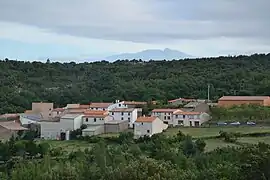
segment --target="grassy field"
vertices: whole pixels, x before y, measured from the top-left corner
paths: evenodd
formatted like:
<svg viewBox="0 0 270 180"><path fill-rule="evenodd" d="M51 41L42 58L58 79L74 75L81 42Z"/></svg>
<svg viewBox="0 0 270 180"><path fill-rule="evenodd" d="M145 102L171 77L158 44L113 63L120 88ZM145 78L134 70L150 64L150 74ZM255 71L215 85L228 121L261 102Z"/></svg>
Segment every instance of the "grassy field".
<svg viewBox="0 0 270 180"><path fill-rule="evenodd" d="M238 139L238 142L245 143L254 144L258 144L260 142L267 143L265 144L270 144L270 137L268 136L264 137L243 137Z"/></svg>
<svg viewBox="0 0 270 180"><path fill-rule="evenodd" d="M204 141L206 142L206 144L205 151L207 152L212 151L218 148L229 147L236 147L240 146L232 143L227 143L220 139L208 139Z"/></svg>
<svg viewBox="0 0 270 180"><path fill-rule="evenodd" d="M239 127L222 127L200 128L169 128L165 133L165 134L170 136L175 135L180 131L184 133L184 134L188 134L195 138L202 138L209 137L218 136L220 131L233 132L238 132L243 134L247 133L262 132L270 132L270 126L266 126L262 127L258 126L253 127L247 126L241 126ZM83 150L87 148L92 148L93 144L83 141L78 141L74 140L68 141L59 141L47 140L44 142L48 142L52 147L56 148L60 148L66 152L70 152L75 151L79 149ZM217 148L219 148L231 146L238 147L239 145L232 143L227 143L225 142L221 139L205 139L206 145L206 151L211 151ZM270 144L270 136L266 136L268 137L243 137L238 139L237 142L241 143L245 143L256 144L260 142L264 142L265 143ZM100 137L112 137L119 136L119 133L111 133L109 134L104 134L98 136Z"/></svg>
<svg viewBox="0 0 270 180"><path fill-rule="evenodd" d="M249 126L241 126L237 127L219 127L201 128L171 128L166 130L165 134L170 135L176 135L179 131L179 130L185 134L188 134L196 138L201 138L205 137L218 136L220 131L233 132L237 132L245 134L245 133L262 132L270 132L270 126L261 126L263 127L257 126L253 126L255 127Z"/></svg>
<svg viewBox="0 0 270 180"><path fill-rule="evenodd" d="M89 143L84 141L78 141L74 140L66 141L48 140L44 140L43 142L47 142L48 143L54 148L60 148L64 151L69 152L76 151L80 149L81 150L83 150L87 148L91 148L93 146Z"/></svg>

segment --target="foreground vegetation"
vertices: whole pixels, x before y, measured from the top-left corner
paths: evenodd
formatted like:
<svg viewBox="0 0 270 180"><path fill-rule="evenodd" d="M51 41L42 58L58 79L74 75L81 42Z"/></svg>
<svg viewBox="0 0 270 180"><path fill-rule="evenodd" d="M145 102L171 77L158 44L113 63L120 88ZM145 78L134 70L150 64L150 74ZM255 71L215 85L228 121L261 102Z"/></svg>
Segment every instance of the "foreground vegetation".
<svg viewBox="0 0 270 180"><path fill-rule="evenodd" d="M210 137L192 138L187 131L192 132L196 129L183 128L186 132L179 131L175 134L169 134L164 133L148 137L144 137L137 140L133 140L133 134L129 132L121 133L117 136L106 136L102 137L98 136L88 137L80 140L62 141L42 141L24 140L11 138L10 142L0 143L0 178L4 180L78 180L98 179L123 180L133 180L137 179L146 180L166 179L177 180L215 180L219 179L224 180L257 180L270 178L269 168L270 164L270 145L266 144L270 141L269 133L262 131L255 132L256 128L248 134L236 132L227 132L222 129L217 136L214 134ZM254 140L257 139L264 139L265 144ZM251 143L245 142L245 140L251 140Z"/></svg>
<svg viewBox="0 0 270 180"><path fill-rule="evenodd" d="M228 108L218 107L212 107L211 110L212 119L211 121L212 123L216 123L218 121L232 122L235 121L243 122L244 123L248 121L252 121L258 123L262 123L266 124L269 123L270 117L270 107L254 105L243 105L239 106L233 106Z"/></svg>
<svg viewBox="0 0 270 180"><path fill-rule="evenodd" d="M116 99L127 100L165 100L180 97L207 98L207 84L211 84L210 94L211 98L215 100L224 95L269 95L270 83L270 54L266 55L259 55L230 57L206 58L190 60L170 61L152 61L148 62L136 61L118 61L111 63L104 61L100 62L76 64L74 63L57 63L23 62L7 60L0 62L0 114L11 112L21 112L31 106L31 102L36 101L48 101L55 102L57 106L64 105L75 102L82 103L88 103L92 101L112 101Z"/></svg>

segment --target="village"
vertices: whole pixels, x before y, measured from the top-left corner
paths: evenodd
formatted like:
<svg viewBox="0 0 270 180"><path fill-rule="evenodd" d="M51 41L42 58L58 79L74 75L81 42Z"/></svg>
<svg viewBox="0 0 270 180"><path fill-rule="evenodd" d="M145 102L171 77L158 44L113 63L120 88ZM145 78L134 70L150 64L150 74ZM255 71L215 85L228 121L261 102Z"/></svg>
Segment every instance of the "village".
<svg viewBox="0 0 270 180"><path fill-rule="evenodd" d="M27 110L23 113L13 114L5 114L0 116L0 139L9 139L12 135L16 135L20 131L26 131L34 129L38 129L40 139L61 140L69 140L70 132L78 129L82 129L82 136L91 136L103 134L122 132L128 130L133 131L135 139L144 136L151 136L154 134L160 133L168 128L183 127L193 127L198 128L211 119L210 106L230 107L231 106L245 104L255 104L263 106L270 106L270 98L267 96L223 96L218 101L218 103L210 103L206 100L180 98L168 101L168 104L175 106L182 105L182 108L166 108L154 109L147 115L143 114L143 108L148 102L124 101L117 100L113 103L101 102L94 102L87 104L67 104L66 107L58 108L54 108L54 103L36 102L32 102L32 110Z"/></svg>

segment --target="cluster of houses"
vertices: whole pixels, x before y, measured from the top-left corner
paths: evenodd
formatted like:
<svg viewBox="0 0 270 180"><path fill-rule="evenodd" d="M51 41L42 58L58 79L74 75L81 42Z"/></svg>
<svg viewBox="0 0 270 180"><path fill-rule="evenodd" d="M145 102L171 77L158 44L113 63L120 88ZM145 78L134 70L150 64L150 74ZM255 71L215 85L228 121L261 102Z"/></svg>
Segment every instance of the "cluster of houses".
<svg viewBox="0 0 270 180"><path fill-rule="evenodd" d="M249 104L257 104L265 106L270 106L270 97L266 96L225 96L219 99L218 103L212 104L204 100L186 99L180 98L167 102L172 105L179 105L184 104L181 108L167 109L153 109L151 113L145 116L142 112L142 107L146 105L146 102L124 101L120 101L118 100L113 103L95 102L86 105L78 104L67 104L66 107L60 108L54 108L54 103L46 103L40 102L36 103L32 103L32 109L20 114L5 114L0 116L0 139L6 139L20 131L25 131L37 126L39 127L40 137L44 139L68 139L71 131L82 128L82 136L91 136L106 133L116 133L131 129L134 131L134 137L137 138L146 135L151 136L154 134L162 132L169 127L185 126L188 127L198 127L210 119L209 106L218 105L216 106L227 107L234 105Z"/></svg>

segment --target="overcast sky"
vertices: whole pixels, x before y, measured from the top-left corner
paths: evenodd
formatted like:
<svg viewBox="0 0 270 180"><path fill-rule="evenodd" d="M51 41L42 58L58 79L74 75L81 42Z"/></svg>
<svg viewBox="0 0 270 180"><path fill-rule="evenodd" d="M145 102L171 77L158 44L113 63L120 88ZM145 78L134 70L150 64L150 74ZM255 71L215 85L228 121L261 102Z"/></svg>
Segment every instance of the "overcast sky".
<svg viewBox="0 0 270 180"><path fill-rule="evenodd" d="M172 48L194 56L211 56L244 54L270 52L270 0L264 0L151 0L45 0L41 1L35 0L0 0L0 58L6 57L20 59L44 59L49 58L62 60L73 59L80 59L100 57L125 52L135 52L147 49L157 49Z"/></svg>

